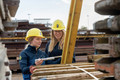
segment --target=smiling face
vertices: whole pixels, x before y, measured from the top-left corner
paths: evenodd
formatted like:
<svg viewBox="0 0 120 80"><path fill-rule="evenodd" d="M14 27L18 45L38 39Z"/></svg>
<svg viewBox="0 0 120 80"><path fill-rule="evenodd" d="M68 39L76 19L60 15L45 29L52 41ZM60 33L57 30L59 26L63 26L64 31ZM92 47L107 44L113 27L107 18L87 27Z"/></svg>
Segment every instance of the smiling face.
<svg viewBox="0 0 120 80"><path fill-rule="evenodd" d="M62 30L54 30L53 33L55 37L59 42L63 34Z"/></svg>
<svg viewBox="0 0 120 80"><path fill-rule="evenodd" d="M34 47L39 48L42 42L42 38L40 37L34 37L30 44L32 45L30 46L36 46Z"/></svg>

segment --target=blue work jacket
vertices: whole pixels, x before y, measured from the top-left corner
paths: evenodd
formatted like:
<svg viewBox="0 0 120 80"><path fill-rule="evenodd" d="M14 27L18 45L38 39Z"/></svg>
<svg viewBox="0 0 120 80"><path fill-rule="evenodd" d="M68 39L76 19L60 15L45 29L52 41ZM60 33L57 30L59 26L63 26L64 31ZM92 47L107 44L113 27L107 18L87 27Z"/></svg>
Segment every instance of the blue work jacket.
<svg viewBox="0 0 120 80"><path fill-rule="evenodd" d="M26 49L21 52L19 57L20 57L19 63L20 65L21 70L23 75L23 79L26 80L30 80L31 73L30 72L29 67L33 65L35 65L35 59L42 58L46 58L47 57L46 53L43 52L39 49L36 50L36 47L29 45L28 45L27 49ZM45 65L45 61L42 61L44 62L40 65Z"/></svg>
<svg viewBox="0 0 120 80"><path fill-rule="evenodd" d="M49 41L46 46L45 51L48 56L48 57L61 56L62 55L62 51L63 50L59 49L59 42L55 45L54 49L50 52L48 51L49 47L50 41ZM61 62L61 58L57 58L53 60L46 61L46 64L60 64ZM73 61L72 61L74 64L75 60L75 53L73 56Z"/></svg>

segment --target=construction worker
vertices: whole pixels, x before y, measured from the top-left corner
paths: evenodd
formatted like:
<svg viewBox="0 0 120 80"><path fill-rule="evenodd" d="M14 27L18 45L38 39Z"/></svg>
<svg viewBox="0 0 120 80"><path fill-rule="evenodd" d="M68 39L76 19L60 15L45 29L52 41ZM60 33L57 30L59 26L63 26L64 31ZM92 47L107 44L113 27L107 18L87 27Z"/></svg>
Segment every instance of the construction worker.
<svg viewBox="0 0 120 80"><path fill-rule="evenodd" d="M58 20L54 21L54 22L52 26L51 36L51 40L47 43L45 51L47 55L48 53L48 57L61 56L62 54L64 42L65 36L65 29L64 31L65 27L62 21L61 20ZM47 61L47 64L60 64L61 62L61 58L55 58L57 59ZM75 54L73 57L73 62L75 62Z"/></svg>
<svg viewBox="0 0 120 80"><path fill-rule="evenodd" d="M43 58L47 57L47 55L39 49L42 42L41 39L45 37L43 35L41 31L42 30L40 30L37 28L33 28L31 29L27 31L29 32L27 32L25 40L28 41L29 44L27 48L23 50L20 54L20 56L19 60L20 58L19 62L21 70L23 75L23 79L26 80L30 80L31 72L32 74L35 69L34 65L44 65L45 63L46 62L38 58ZM38 59L36 62L35 59Z"/></svg>

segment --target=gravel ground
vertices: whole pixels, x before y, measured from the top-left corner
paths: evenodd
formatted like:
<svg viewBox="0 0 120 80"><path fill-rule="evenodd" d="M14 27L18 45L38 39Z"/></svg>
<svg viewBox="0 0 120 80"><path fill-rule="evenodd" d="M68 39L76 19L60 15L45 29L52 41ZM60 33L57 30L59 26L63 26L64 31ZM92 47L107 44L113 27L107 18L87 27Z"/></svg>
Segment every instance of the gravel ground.
<svg viewBox="0 0 120 80"><path fill-rule="evenodd" d="M20 72L12 72L12 80L23 80L22 73Z"/></svg>

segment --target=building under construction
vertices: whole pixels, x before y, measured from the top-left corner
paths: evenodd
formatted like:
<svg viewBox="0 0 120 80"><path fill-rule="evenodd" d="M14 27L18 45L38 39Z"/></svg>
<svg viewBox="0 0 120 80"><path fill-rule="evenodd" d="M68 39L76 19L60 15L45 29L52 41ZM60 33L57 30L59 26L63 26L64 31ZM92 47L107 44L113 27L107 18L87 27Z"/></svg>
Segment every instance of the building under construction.
<svg viewBox="0 0 120 80"><path fill-rule="evenodd" d="M120 80L120 69L119 71L120 65L120 35L119 37L120 31L120 15L119 17L120 12L119 3L120 5L120 0L99 0L99 1L95 3L94 8L95 8L95 12L101 15L107 15L112 16L112 17L99 21L98 21L92 25L94 25L94 30L78 30L78 26L83 0L71 0L70 12L69 14L68 23L66 31L66 35L65 39L64 44L61 61L61 64L47 65L45 65L33 66L37 69L32 73L31 78L31 80L39 80L44 78L47 80L74 80L72 79L79 80ZM19 6L20 0L0 0L0 80L14 80L18 79L22 80L22 74L20 68L19 61L19 57L20 53L25 47L27 43L27 41L25 41L25 37L28 30L32 28L39 28L43 33L45 37L42 41L41 45L40 50L45 51L46 44L50 41L51 27L50 29L51 24L47 23L45 24L43 20L47 21L51 19L35 19L35 23L31 23L27 20L19 20L15 21L11 20L11 17L14 17L17 11ZM76 62L72 64L73 53L75 53L75 58ZM39 20L42 20L42 23L39 23ZM17 75L15 74L20 73Z"/></svg>

